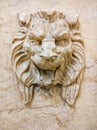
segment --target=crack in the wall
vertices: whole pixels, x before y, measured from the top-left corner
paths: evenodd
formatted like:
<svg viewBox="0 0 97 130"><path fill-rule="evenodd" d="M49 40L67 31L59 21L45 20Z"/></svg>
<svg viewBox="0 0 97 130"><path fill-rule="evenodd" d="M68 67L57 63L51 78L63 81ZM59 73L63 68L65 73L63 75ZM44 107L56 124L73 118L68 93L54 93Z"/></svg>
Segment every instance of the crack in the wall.
<svg viewBox="0 0 97 130"><path fill-rule="evenodd" d="M96 61L92 64L88 66L86 64L85 69L89 69L97 65L97 60L94 60Z"/></svg>
<svg viewBox="0 0 97 130"><path fill-rule="evenodd" d="M22 111L24 109L33 110L38 109L51 108L57 108L61 107L60 108L65 106L63 105L64 106L60 105L47 105L47 106L33 107L27 108L29 107L24 106L11 108L7 109L0 110L0 114L2 112L9 111L9 113L10 113L16 110L18 111Z"/></svg>

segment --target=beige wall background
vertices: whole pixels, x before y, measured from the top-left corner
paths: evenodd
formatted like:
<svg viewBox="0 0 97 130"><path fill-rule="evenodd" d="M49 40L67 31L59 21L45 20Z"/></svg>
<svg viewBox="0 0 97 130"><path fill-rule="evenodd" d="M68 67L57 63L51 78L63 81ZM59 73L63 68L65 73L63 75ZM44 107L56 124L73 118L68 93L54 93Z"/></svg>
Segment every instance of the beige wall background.
<svg viewBox="0 0 97 130"><path fill-rule="evenodd" d="M0 0L0 130L97 130L97 0L42 0ZM55 105L46 106L45 103L41 106L37 106L38 103L39 105L39 101L32 107L27 107L22 104L20 94L18 88L19 84L12 69L11 62L11 44L12 38L18 30L18 24L16 15L19 11L20 12L32 13L38 10L52 9L65 10L73 8L76 9L79 15L79 19L81 24L81 31L82 37L85 43L85 50L86 62L85 73L84 78L79 96L77 101L74 107L69 109L69 107L67 110L66 106L62 105L54 106Z"/></svg>

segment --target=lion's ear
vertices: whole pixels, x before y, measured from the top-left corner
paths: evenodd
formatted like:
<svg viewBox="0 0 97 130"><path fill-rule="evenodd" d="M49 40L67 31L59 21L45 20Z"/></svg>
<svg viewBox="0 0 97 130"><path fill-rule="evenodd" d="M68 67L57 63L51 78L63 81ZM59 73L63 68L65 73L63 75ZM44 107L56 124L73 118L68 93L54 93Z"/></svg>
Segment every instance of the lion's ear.
<svg viewBox="0 0 97 130"><path fill-rule="evenodd" d="M24 26L29 27L31 20L31 14L19 13L17 15L20 26Z"/></svg>
<svg viewBox="0 0 97 130"><path fill-rule="evenodd" d="M71 10L67 12L69 13L66 15L66 17L67 23L74 28L79 28L79 24L78 17L79 17L77 12L75 11L77 10Z"/></svg>

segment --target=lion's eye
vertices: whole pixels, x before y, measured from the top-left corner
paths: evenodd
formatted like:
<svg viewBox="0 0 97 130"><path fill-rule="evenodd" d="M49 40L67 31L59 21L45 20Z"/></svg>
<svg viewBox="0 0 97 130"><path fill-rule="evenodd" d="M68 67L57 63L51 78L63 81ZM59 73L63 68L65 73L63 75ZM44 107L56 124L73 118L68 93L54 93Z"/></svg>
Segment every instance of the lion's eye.
<svg viewBox="0 0 97 130"><path fill-rule="evenodd" d="M69 41L66 39L62 40L56 40L56 45L59 46L64 46L68 45Z"/></svg>
<svg viewBox="0 0 97 130"><path fill-rule="evenodd" d="M34 45L41 45L41 41L37 40L39 41L33 40L30 42Z"/></svg>

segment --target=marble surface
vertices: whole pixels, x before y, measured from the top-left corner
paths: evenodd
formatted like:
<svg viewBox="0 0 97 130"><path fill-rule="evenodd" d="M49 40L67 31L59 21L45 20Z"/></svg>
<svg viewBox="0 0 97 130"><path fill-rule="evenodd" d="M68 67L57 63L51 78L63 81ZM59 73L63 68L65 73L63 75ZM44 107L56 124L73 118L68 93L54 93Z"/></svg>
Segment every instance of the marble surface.
<svg viewBox="0 0 97 130"><path fill-rule="evenodd" d="M28 1L23 0L19 1L20 0L0 0L0 130L56 130L97 130L97 0L87 0L89 1L83 0L51 0L53 1L45 0L26 0ZM79 17L81 25L81 29L82 37L85 43L85 51L86 61L85 72L84 77L79 96L76 103L73 108L69 108L66 104L52 105L47 105L44 103L38 105L40 101L37 98L37 102L33 103L33 106L26 106L21 103L21 96L18 89L19 83L12 69L11 60L11 47L12 39L14 35L18 30L18 24L16 16L17 12L26 12L28 13L43 9L43 10L47 9L51 9L55 9L64 10L73 8L77 10L79 14Z"/></svg>

